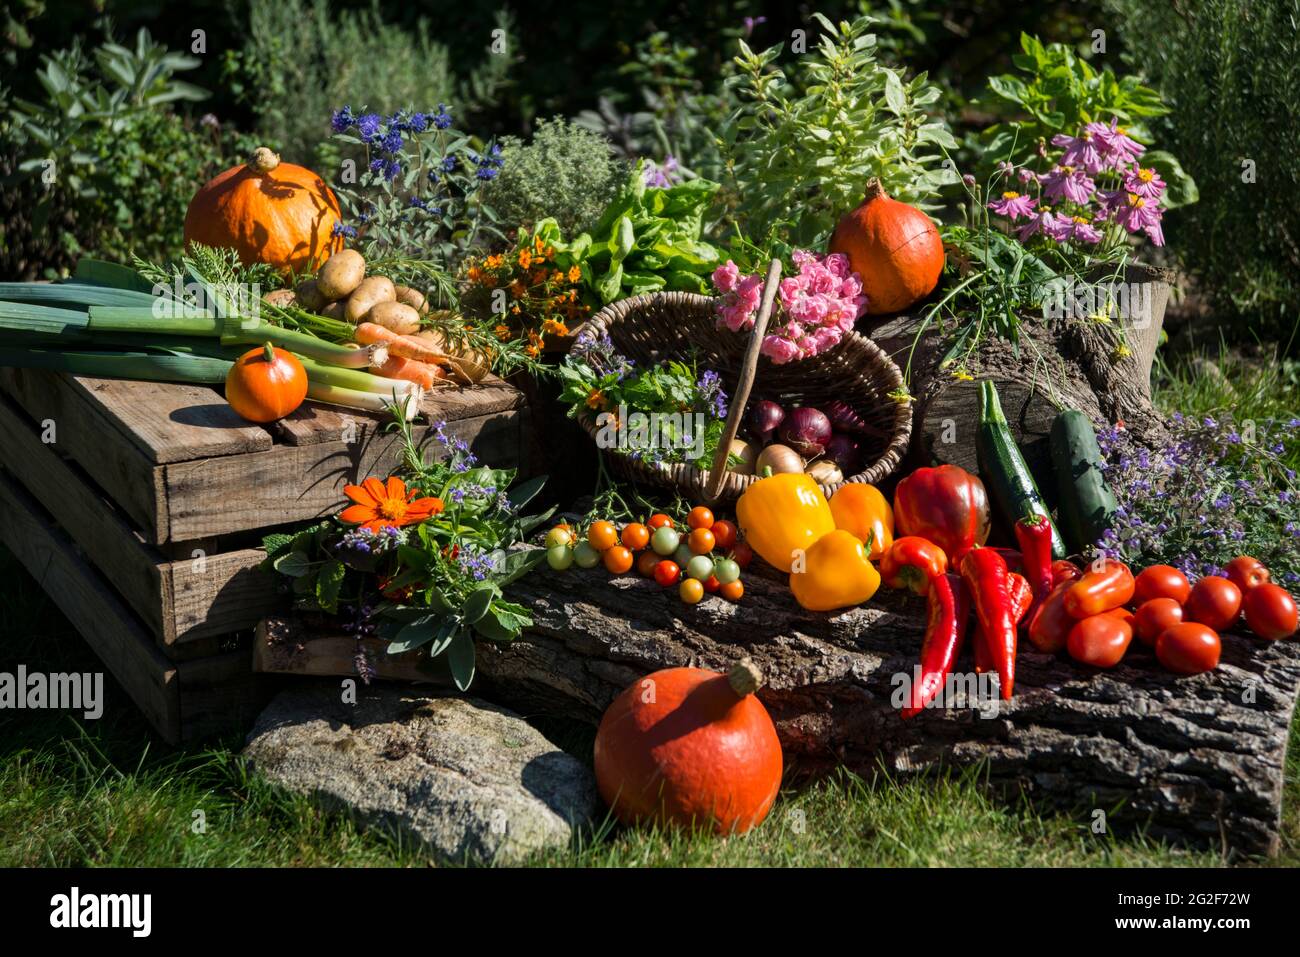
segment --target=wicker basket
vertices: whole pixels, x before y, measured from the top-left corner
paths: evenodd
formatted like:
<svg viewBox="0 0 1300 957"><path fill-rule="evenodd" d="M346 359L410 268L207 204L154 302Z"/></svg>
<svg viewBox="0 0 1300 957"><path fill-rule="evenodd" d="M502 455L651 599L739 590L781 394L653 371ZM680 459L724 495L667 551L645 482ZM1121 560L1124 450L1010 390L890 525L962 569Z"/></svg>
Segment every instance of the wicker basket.
<svg viewBox="0 0 1300 957"><path fill-rule="evenodd" d="M630 457L614 449L604 450L615 470L628 478L674 487L693 501L733 502L759 477L726 471L724 462L756 380L758 395L785 406L816 405L839 398L854 408L877 434L861 437L867 466L845 481L875 484L889 476L900 463L908 447L911 429L911 407L888 395L903 388L903 376L897 365L870 339L851 332L833 349L810 358L778 365L758 352L771 310L779 270L776 263L769 274L763 306L749 338L716 326L715 299L696 294L671 292L641 295L612 303L575 330L575 335L609 336L616 350L641 366L695 354L701 366L717 371L729 392L730 411L716 461L706 470L693 463L652 463ZM594 440L600 430L596 412L584 409L577 419ZM828 498L845 483L821 484L822 491Z"/></svg>

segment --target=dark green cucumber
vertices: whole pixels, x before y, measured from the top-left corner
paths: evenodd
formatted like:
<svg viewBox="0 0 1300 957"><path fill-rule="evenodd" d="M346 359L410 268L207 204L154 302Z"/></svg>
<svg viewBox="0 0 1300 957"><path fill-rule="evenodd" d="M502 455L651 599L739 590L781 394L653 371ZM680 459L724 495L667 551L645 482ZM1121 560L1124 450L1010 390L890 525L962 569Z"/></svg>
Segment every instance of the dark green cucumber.
<svg viewBox="0 0 1300 957"><path fill-rule="evenodd" d="M1062 529L1071 548L1077 553L1096 542L1109 525L1117 505L1116 499L1104 479L1102 469L1103 461L1092 423L1084 413L1068 409L1057 416L1050 430L1050 450L1060 494L1058 511Z"/></svg>
<svg viewBox="0 0 1300 957"><path fill-rule="evenodd" d="M1065 544L1056 528L1028 467L1012 435L1002 410L998 394L992 381L984 380L980 387L980 417L976 443L982 477L994 501L1008 522L1013 523L1032 514L1043 516L1052 527L1052 554L1054 558L1064 558L1066 554Z"/></svg>

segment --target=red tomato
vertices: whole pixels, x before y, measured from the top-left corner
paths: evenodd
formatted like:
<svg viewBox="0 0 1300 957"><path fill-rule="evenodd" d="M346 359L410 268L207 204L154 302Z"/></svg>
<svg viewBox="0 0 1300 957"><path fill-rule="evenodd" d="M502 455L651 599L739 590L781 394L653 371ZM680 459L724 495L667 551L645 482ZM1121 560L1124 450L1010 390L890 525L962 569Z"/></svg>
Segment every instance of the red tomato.
<svg viewBox="0 0 1300 957"><path fill-rule="evenodd" d="M1071 629L1067 638L1067 650L1071 656L1082 663L1101 668L1111 668L1120 661L1132 640L1133 632L1129 624L1119 617L1111 614L1099 614L1077 621Z"/></svg>
<svg viewBox="0 0 1300 957"><path fill-rule="evenodd" d="M1158 598L1171 598L1181 605L1187 602L1191 589L1189 581L1181 571L1169 565L1153 565L1143 570L1135 580L1134 600L1139 604Z"/></svg>
<svg viewBox="0 0 1300 957"><path fill-rule="evenodd" d="M735 545L737 537L737 530L735 525L727 520L716 520L711 529L715 539L717 548L724 552L729 551Z"/></svg>
<svg viewBox="0 0 1300 957"><path fill-rule="evenodd" d="M1184 609L1186 619L1206 626L1216 631L1227 629L1235 622L1241 608L1242 594L1239 588L1228 579L1218 576L1206 576L1198 581L1193 587Z"/></svg>
<svg viewBox="0 0 1300 957"><path fill-rule="evenodd" d="M1277 584L1265 583L1255 586L1246 592L1243 605L1247 626L1259 637L1271 640L1283 639L1294 635L1300 622L1300 612L1295 601L1287 591Z"/></svg>
<svg viewBox="0 0 1300 957"><path fill-rule="evenodd" d="M601 520L592 523L588 531L588 543L599 552L603 552L617 545L619 540L617 529L610 521Z"/></svg>
<svg viewBox="0 0 1300 957"><path fill-rule="evenodd" d="M661 560L661 556L651 550L645 550L638 555L635 562L635 566L638 573L646 577L652 577L656 566Z"/></svg>
<svg viewBox="0 0 1300 957"><path fill-rule="evenodd" d="M630 570L633 564L633 557L631 551L620 545L616 545L602 552L602 558L605 567L611 574L623 574Z"/></svg>
<svg viewBox="0 0 1300 957"><path fill-rule="evenodd" d="M693 553L703 555L709 554L715 546L715 537L709 529L700 527L692 530L687 540L688 546Z"/></svg>
<svg viewBox="0 0 1300 957"><path fill-rule="evenodd" d="M1227 578L1236 585L1243 594L1256 587L1268 583L1270 579L1270 574L1267 568L1257 560L1248 556L1237 556L1226 565Z"/></svg>
<svg viewBox="0 0 1300 957"><path fill-rule="evenodd" d="M1175 599L1162 597L1149 600L1138 607L1135 614L1135 630L1138 638L1145 645L1154 646L1159 635L1169 628L1183 621L1184 613L1183 608Z"/></svg>
<svg viewBox="0 0 1300 957"><path fill-rule="evenodd" d="M654 579L661 587L668 587L677 583L680 576L680 568L675 562L668 560L660 560L654 567Z"/></svg>
<svg viewBox="0 0 1300 957"><path fill-rule="evenodd" d="M668 515L661 513L655 513L645 524L652 530L665 526L670 528L674 527L674 522Z"/></svg>
<svg viewBox="0 0 1300 957"><path fill-rule="evenodd" d="M1200 623L1185 622L1171 627L1161 634L1156 641L1156 655L1161 664L1169 670L1180 674L1193 675L1212 670L1218 666L1221 650L1220 636L1212 629Z"/></svg>
<svg viewBox="0 0 1300 957"><path fill-rule="evenodd" d="M704 581L703 586L706 593L715 593L722 587L716 576L712 575Z"/></svg>
<svg viewBox="0 0 1300 957"><path fill-rule="evenodd" d="M1124 607L1118 607L1102 613L1114 617L1128 625L1131 629L1135 629L1135 613Z"/></svg>
<svg viewBox="0 0 1300 957"><path fill-rule="evenodd" d="M747 568L753 559L753 550L744 542L737 542L732 550L732 556L737 563L743 569Z"/></svg>
<svg viewBox="0 0 1300 957"><path fill-rule="evenodd" d="M649 542L650 532L646 525L639 523L630 523L624 527L621 533L621 541L624 546L633 551L645 549Z"/></svg>
<svg viewBox="0 0 1300 957"><path fill-rule="evenodd" d="M738 602L742 596L744 591L744 587L740 578L721 586L720 591L721 596L729 601Z"/></svg>
<svg viewBox="0 0 1300 957"><path fill-rule="evenodd" d="M690 528L695 529L709 529L714 523L714 516L709 508L702 506L697 506L692 509L688 515L687 523Z"/></svg>

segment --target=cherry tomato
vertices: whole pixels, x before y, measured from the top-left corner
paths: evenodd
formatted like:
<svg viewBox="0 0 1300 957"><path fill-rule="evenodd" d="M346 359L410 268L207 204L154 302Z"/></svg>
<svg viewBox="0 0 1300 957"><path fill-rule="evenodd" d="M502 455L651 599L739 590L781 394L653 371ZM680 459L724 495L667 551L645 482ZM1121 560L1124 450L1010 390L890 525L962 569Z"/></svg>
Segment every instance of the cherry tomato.
<svg viewBox="0 0 1300 957"><path fill-rule="evenodd" d="M636 558L635 565L637 572L643 576L648 577L652 577L657 564L661 561L661 557L653 551L647 549L638 554Z"/></svg>
<svg viewBox="0 0 1300 957"><path fill-rule="evenodd" d="M1173 598L1162 597L1152 599L1141 604L1135 612L1135 631L1140 641L1147 646L1154 646L1159 635L1172 626L1181 623L1184 617L1183 607Z"/></svg>
<svg viewBox="0 0 1300 957"><path fill-rule="evenodd" d="M1247 591L1243 600L1245 619L1250 630L1259 637L1271 640L1283 639L1295 634L1300 623L1300 612L1295 601L1287 591L1277 584L1265 583L1256 586Z"/></svg>
<svg viewBox="0 0 1300 957"><path fill-rule="evenodd" d="M1226 567L1227 577L1244 594L1255 587L1268 583L1270 579L1270 574L1267 568L1257 560L1248 556L1238 556L1229 562Z"/></svg>
<svg viewBox="0 0 1300 957"><path fill-rule="evenodd" d="M1166 669L1181 674L1192 675L1215 669L1218 665L1221 651L1220 637L1214 630L1201 623L1184 622L1170 627L1159 636L1155 646L1157 658Z"/></svg>
<svg viewBox="0 0 1300 957"><path fill-rule="evenodd" d="M1121 660L1133 637L1132 628L1118 616L1107 614L1098 614L1078 621L1070 630L1067 640L1067 650L1071 656L1082 663L1101 668L1111 668Z"/></svg>
<svg viewBox="0 0 1300 957"><path fill-rule="evenodd" d="M546 558L549 565L554 570L561 571L570 567L574 560L574 551L566 544L558 544L547 549Z"/></svg>
<svg viewBox="0 0 1300 957"><path fill-rule="evenodd" d="M601 560L599 552L586 541L578 541L573 549L576 563L582 568L587 569L595 567Z"/></svg>
<svg viewBox="0 0 1300 957"><path fill-rule="evenodd" d="M727 520L719 520L714 522L711 530L714 536L717 548L723 551L730 551L736 543L737 535L737 529L734 523Z"/></svg>
<svg viewBox="0 0 1300 957"><path fill-rule="evenodd" d="M696 554L705 555L713 551L716 541L713 532L707 528L700 527L694 529L690 534L688 541L691 551Z"/></svg>
<svg viewBox="0 0 1300 957"><path fill-rule="evenodd" d="M622 574L628 572L633 567L633 556L630 550L620 545L615 545L601 554L606 569L613 574Z"/></svg>
<svg viewBox="0 0 1300 957"><path fill-rule="evenodd" d="M670 527L664 526L656 528L650 540L651 549L656 553L665 557L674 554L680 543L680 537L677 531Z"/></svg>
<svg viewBox="0 0 1300 957"><path fill-rule="evenodd" d="M725 558L714 561L714 574L722 584L739 579L741 570L737 562L731 559Z"/></svg>
<svg viewBox="0 0 1300 957"><path fill-rule="evenodd" d="M1204 625L1216 631L1221 631L1231 626L1236 620L1241 608L1242 594L1239 588L1228 579L1218 576L1206 576L1195 584L1185 605L1185 619Z"/></svg>
<svg viewBox="0 0 1300 957"><path fill-rule="evenodd" d="M646 523L649 528L653 530L662 527L674 528L674 521L667 515L663 513L654 513Z"/></svg>
<svg viewBox="0 0 1300 957"><path fill-rule="evenodd" d="M630 550L637 551L645 549L650 540L650 531L645 524L638 523L630 523L623 528L621 535L621 543Z"/></svg>
<svg viewBox="0 0 1300 957"><path fill-rule="evenodd" d="M567 546L573 544L574 537L570 528L566 525L557 525L548 531L545 542L547 548L553 548L557 546L563 545Z"/></svg>
<svg viewBox="0 0 1300 957"><path fill-rule="evenodd" d="M711 575L703 582L703 586L706 593L715 593L719 591L721 584L715 575Z"/></svg>
<svg viewBox="0 0 1300 957"><path fill-rule="evenodd" d="M688 526L693 529L709 529L714 523L714 516L709 508L702 506L697 506L690 511L687 521Z"/></svg>
<svg viewBox="0 0 1300 957"><path fill-rule="evenodd" d="M713 560L705 555L694 555L685 566L685 573L690 577L703 581L714 574Z"/></svg>
<svg viewBox="0 0 1300 957"><path fill-rule="evenodd" d="M738 579L737 580L723 584L720 589L720 593L723 598L729 601L735 602L739 601L743 594L744 588L742 581Z"/></svg>
<svg viewBox="0 0 1300 957"><path fill-rule="evenodd" d="M1180 570L1168 565L1152 565L1142 571L1135 580L1134 600L1139 604L1158 598L1170 598L1181 604L1186 603L1191 590L1190 582Z"/></svg>
<svg viewBox="0 0 1300 957"><path fill-rule="evenodd" d="M680 577L680 569L676 563L669 560L660 560L654 567L654 579L661 587L668 587L677 583Z"/></svg>
<svg viewBox="0 0 1300 957"><path fill-rule="evenodd" d="M618 533L616 527L609 521L600 520L593 523L589 528L587 539L590 545L598 551L603 552L618 544Z"/></svg>
<svg viewBox="0 0 1300 957"><path fill-rule="evenodd" d="M744 542L737 542L732 550L732 557L742 569L747 568L753 559L753 550Z"/></svg>
<svg viewBox="0 0 1300 957"><path fill-rule="evenodd" d="M687 604L694 604L699 602L703 598L704 592L703 584L697 579L693 578L684 578L679 585L679 596L682 601Z"/></svg>

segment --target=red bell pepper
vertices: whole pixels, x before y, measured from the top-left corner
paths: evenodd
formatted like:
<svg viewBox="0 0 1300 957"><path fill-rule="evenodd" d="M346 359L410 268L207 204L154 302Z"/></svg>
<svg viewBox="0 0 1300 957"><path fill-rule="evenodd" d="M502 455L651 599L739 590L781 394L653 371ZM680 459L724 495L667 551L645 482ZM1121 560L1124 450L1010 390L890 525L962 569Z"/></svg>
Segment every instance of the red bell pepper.
<svg viewBox="0 0 1300 957"><path fill-rule="evenodd" d="M946 555L941 548L928 540L915 536L905 536L895 540L882 557L879 570L884 583L891 588L908 588L916 594L923 596L927 594L930 580L946 573L948 564Z"/></svg>
<svg viewBox="0 0 1300 957"><path fill-rule="evenodd" d="M1083 571L1071 561L1064 559L1053 561L1051 568L1054 587L1063 582L1076 580L1083 575Z"/></svg>
<svg viewBox="0 0 1300 957"><path fill-rule="evenodd" d="M1028 614L1033 603L1033 596L1029 583L1025 577L1014 572L1009 572L1009 586L1013 602L1013 616L1017 626ZM976 667L977 674L995 669L993 652L988 646L983 631L977 625L975 649Z"/></svg>
<svg viewBox="0 0 1300 957"><path fill-rule="evenodd" d="M945 465L937 467L920 468L899 482L895 493L894 506L896 530L900 536L917 536L927 539L943 549L952 567L958 567L962 558L970 549L987 541L990 528L990 514L986 490L979 478L954 465Z"/></svg>
<svg viewBox="0 0 1300 957"><path fill-rule="evenodd" d="M1052 589L1053 576L1052 569L1052 525L1043 515L1034 514L1015 523L1015 535L1024 558L1025 572L1036 602L1043 600Z"/></svg>
<svg viewBox="0 0 1300 957"><path fill-rule="evenodd" d="M1070 580L1065 580L1056 585L1045 600L1040 604L1031 617L1027 634L1030 641L1038 650L1050 654L1057 654L1066 647L1069 633L1076 621L1065 609L1064 599L1067 592L1074 583Z"/></svg>
<svg viewBox="0 0 1300 957"><path fill-rule="evenodd" d="M1088 571L1070 587L1064 599L1066 611L1077 619L1087 618L1126 604L1132 599L1135 591L1135 578L1125 564L1107 558L1099 567L1090 566Z"/></svg>
<svg viewBox="0 0 1300 957"><path fill-rule="evenodd" d="M942 690L960 652L964 640L969 614L969 601L965 586L960 576L948 572L935 577L928 583L927 606L927 627L921 653L921 681L913 686L910 704L900 712L903 718L910 718L919 712Z"/></svg>
<svg viewBox="0 0 1300 957"><path fill-rule="evenodd" d="M961 574L971 592L977 623L982 628L991 663L999 675L1002 699L1007 700L1013 695L1017 633L1012 581L1004 559L993 550L985 548L972 548L961 561Z"/></svg>

